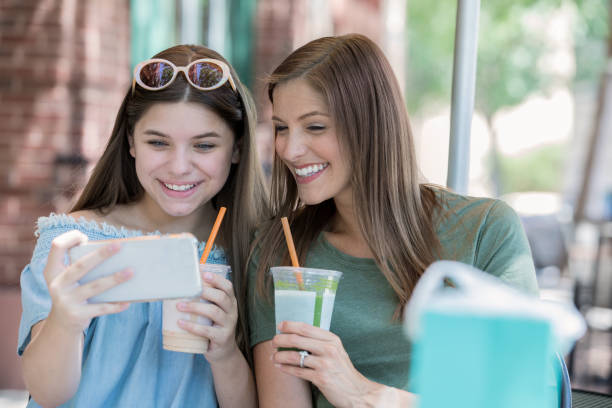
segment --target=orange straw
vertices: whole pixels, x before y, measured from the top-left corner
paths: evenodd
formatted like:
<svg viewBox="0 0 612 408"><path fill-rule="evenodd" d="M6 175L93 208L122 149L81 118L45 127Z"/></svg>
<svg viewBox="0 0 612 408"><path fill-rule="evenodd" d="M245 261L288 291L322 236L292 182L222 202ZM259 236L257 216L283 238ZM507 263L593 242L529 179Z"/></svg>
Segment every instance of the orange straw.
<svg viewBox="0 0 612 408"><path fill-rule="evenodd" d="M226 207L221 207L218 214L206 244L204 251L200 260L200 264L205 264L211 250L218 231L223 218L226 211Z"/></svg>
<svg viewBox="0 0 612 408"><path fill-rule="evenodd" d="M292 236L287 217L282 217L281 220L286 240L286 241L293 267L299 267L299 264ZM302 274L301 272L295 272L295 276L300 290L304 289Z"/></svg>

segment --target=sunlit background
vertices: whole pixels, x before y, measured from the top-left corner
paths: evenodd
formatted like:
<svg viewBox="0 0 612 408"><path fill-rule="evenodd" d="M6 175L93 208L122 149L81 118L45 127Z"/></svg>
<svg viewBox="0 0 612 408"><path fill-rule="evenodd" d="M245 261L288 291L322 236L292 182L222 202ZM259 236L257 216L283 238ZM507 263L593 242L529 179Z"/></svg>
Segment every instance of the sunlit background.
<svg viewBox="0 0 612 408"><path fill-rule="evenodd" d="M23 406L25 393L16 351L17 329L20 313L19 274L33 252L35 219L51 212L66 212L105 145L121 99L129 87L133 65L176 43L201 43L222 53L236 68L242 81L252 89L259 109L258 144L265 171L269 171L273 149L269 107L262 80L293 49L319 36L359 32L375 40L387 54L403 88L415 136L419 163L424 181L446 185L450 123L450 108L457 1L442 0L4 0L0 5L0 325L0 398L0 406ZM567 360L575 387L612 393L612 74L609 0L516 0L481 2L475 104L470 147L469 194L503 198L521 215L534 255L542 297L560 302L574 302L586 316L590 329Z"/></svg>

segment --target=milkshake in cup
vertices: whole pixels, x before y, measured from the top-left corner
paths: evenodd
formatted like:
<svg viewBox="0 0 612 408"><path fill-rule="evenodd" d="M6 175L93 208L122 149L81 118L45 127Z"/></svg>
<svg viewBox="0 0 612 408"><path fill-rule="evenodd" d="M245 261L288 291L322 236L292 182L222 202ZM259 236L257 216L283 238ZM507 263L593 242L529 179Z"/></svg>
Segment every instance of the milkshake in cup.
<svg viewBox="0 0 612 408"><path fill-rule="evenodd" d="M303 322L329 331L336 292L342 273L337 271L300 267L281 266L269 268L273 276L274 285L275 315L276 325L283 321L290 321Z"/></svg>
<svg viewBox="0 0 612 408"><path fill-rule="evenodd" d="M207 351L209 340L205 338L190 333L178 326L178 320L181 319L203 325L210 325L213 323L209 319L202 316L186 312L179 311L176 305L180 302L186 302L199 301L205 303L210 303L198 296L197 298L188 298L168 300L163 301L163 318L162 323L163 349L168 350L189 353L203 353ZM200 274L203 276L206 272L218 274L227 278L231 270L230 265L210 264L200 264ZM207 285L206 281L202 279L203 286Z"/></svg>

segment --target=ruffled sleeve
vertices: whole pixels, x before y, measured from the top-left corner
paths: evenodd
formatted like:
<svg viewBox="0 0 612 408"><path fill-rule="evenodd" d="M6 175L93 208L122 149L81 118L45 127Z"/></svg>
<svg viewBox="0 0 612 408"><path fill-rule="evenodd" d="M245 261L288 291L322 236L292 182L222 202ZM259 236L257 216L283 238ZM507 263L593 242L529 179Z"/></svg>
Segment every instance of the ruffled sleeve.
<svg viewBox="0 0 612 408"><path fill-rule="evenodd" d="M46 281L43 273L45 268L53 239L66 232L73 230L78 230L86 234L91 241L118 238L127 238L145 235L160 235L159 231L144 233L138 230L132 230L86 219L81 217L76 221L72 216L64 214L52 214L47 217L38 218L35 235L38 237L31 261L22 272L20 280L21 285L22 311L18 340L18 354L21 355L31 340L31 327L47 317L51 309L51 301ZM218 264L227 264L227 258L223 249L214 245L207 262ZM199 256L203 253L205 243L201 242L198 247ZM83 333L87 336L87 328ZM67 256L65 263L68 264Z"/></svg>
<svg viewBox="0 0 612 408"><path fill-rule="evenodd" d="M75 229L75 225L58 222L54 217L41 217L38 221L38 227L35 233L38 237L31 261L24 269L21 274L20 283L21 287L22 313L19 330L18 343L18 354L21 355L29 343L31 338L31 327L47 317L51 308L51 300L43 272L47 262L47 258L51 247L52 240L57 236L65 232Z"/></svg>

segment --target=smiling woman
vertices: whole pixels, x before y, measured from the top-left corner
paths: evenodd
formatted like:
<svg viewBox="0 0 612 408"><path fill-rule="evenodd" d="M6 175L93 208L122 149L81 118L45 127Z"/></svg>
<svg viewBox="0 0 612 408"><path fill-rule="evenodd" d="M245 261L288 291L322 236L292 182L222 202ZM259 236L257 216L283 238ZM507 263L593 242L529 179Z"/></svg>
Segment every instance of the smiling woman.
<svg viewBox="0 0 612 408"><path fill-rule="evenodd" d="M305 80L296 79L279 85L275 91L275 106L273 120L275 127L275 149L279 157L295 177L300 198L306 204L317 204L329 197L340 195L350 195L349 181L350 175L346 154L342 154L336 133L336 126L325 101L320 93L316 92Z"/></svg>
<svg viewBox="0 0 612 408"><path fill-rule="evenodd" d="M32 396L29 406L191 406L196 403L206 407L226 406L247 407L256 405L254 380L249 366L250 352L247 341L244 270L250 242L255 226L267 212L266 193L254 143L255 112L249 94L222 56L207 48L195 46L175 46L136 66L132 87L127 93L121 106L110 139L83 192L70 214L52 215L38 220L38 242L31 262L24 270L21 277L23 310L19 338L19 352L23 357L23 369L27 387ZM162 349L162 302L148 302L133 304L89 304L87 300L131 278L129 269L84 285L78 285L79 278L105 259L121 250L114 244L99 250L87 261L64 265L65 253L72 247L86 241L140 236L150 234L191 232L202 242L207 236L220 206L227 206L229 210L207 263L229 263L233 272L229 280L219 276L203 276L207 283L200 296L208 302L187 302L180 309L209 319L215 324L208 326L179 321L180 327L195 335L207 338L209 346L204 355L176 353ZM200 241L200 257L204 246Z"/></svg>
<svg viewBox="0 0 612 408"><path fill-rule="evenodd" d="M410 391L410 343L404 336L400 319L402 311L423 271L436 259L452 259L476 266L527 292L537 293L534 269L527 241L516 214L500 200L466 197L420 181L408 116L398 83L384 54L372 41L360 34L316 39L291 53L274 71L268 82L268 94L273 106L276 153L272 181L273 220L263 225L257 236L249 267L251 336L260 407L284 407L290 399L292 407L413 406L415 396ZM329 331L301 321L277 321L272 295L269 267L288 263L280 218L289 217L301 267L342 271L342 279L336 291Z"/></svg>

